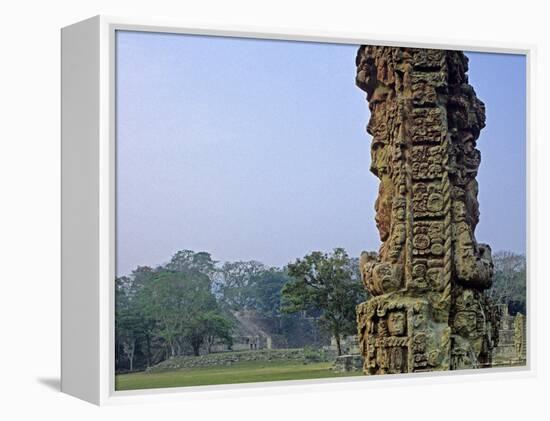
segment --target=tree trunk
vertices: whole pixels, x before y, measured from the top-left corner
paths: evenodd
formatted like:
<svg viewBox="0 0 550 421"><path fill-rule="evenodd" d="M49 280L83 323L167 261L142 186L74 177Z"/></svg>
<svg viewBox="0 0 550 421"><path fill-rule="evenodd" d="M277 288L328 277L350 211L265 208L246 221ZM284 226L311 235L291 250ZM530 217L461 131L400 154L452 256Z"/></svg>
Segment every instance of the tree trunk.
<svg viewBox="0 0 550 421"><path fill-rule="evenodd" d="M124 352L129 362L129 367L130 371L133 371L133 363L135 351L136 344L136 340L134 339L130 342L132 343L127 343L123 344Z"/></svg>
<svg viewBox="0 0 550 421"><path fill-rule="evenodd" d="M135 345L134 345L131 350L129 358L130 364L130 371L133 371L133 365L134 355Z"/></svg>
<svg viewBox="0 0 550 421"><path fill-rule="evenodd" d="M341 341L340 334L338 333L336 333L335 336L337 351L338 356L341 356L342 354L341 345Z"/></svg>
<svg viewBox="0 0 550 421"><path fill-rule="evenodd" d="M151 352L150 335L148 334L147 333L146 337L147 355L146 353L147 367L149 367L151 366Z"/></svg>
<svg viewBox="0 0 550 421"><path fill-rule="evenodd" d="M199 356L200 354L200 343L197 343L193 342L192 344L193 352L195 356Z"/></svg>

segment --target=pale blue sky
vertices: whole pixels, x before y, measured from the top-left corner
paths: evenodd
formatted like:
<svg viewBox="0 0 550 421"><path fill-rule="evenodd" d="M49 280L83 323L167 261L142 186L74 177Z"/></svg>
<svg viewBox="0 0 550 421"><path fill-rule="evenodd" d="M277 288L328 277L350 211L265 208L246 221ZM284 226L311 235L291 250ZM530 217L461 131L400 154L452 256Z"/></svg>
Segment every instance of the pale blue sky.
<svg viewBox="0 0 550 421"><path fill-rule="evenodd" d="M219 261L256 259L270 265L283 265L313 250L330 250L341 245L352 255L357 257L361 250L377 250L380 244L373 211L379 181L369 172L370 136L364 131L369 115L364 93L354 86L356 46L133 32L117 32L117 275L127 274L138 265L156 265L166 262L177 249L207 250ZM525 60L523 56L470 53L470 81L487 107L487 124L477 145L483 154L479 175L481 220L476 233L477 241L490 243L494 251L504 249L520 252L525 251Z"/></svg>

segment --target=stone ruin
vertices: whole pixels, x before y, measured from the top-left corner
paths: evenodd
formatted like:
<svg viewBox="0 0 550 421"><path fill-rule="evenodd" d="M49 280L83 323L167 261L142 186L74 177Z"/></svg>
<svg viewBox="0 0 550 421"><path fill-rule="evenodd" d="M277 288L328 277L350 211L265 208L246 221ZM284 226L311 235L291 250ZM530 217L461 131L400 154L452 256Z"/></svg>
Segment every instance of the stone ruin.
<svg viewBox="0 0 550 421"><path fill-rule="evenodd" d="M514 316L509 314L507 304L500 304L496 306L498 310L500 318L498 337L498 344L493 350L493 366L513 366L526 364L526 318L523 314L518 313Z"/></svg>
<svg viewBox="0 0 550 421"><path fill-rule="evenodd" d="M349 354L345 355L337 356L334 362L332 369L335 372L339 373L360 372L363 367L363 359L361 355L357 354Z"/></svg>
<svg viewBox="0 0 550 421"><path fill-rule="evenodd" d="M378 197L375 204L377 226L382 244L378 253L363 252L359 261L363 282L371 297L357 308L358 336L366 374L401 373L490 367L493 348L497 342L498 315L484 292L492 284L493 266L490 246L476 242L474 232L479 219L477 174L481 154L476 148L476 141L485 123L485 107L467 81L468 59L461 51L373 46L361 46L358 51L356 85L366 92L371 115L366 131L372 135L371 170L380 180Z"/></svg>
<svg viewBox="0 0 550 421"><path fill-rule="evenodd" d="M519 313L514 317L514 345L516 353L516 357L519 361L519 365L525 365L526 361L527 353L527 348L526 339L527 335L526 324L526 318L523 314Z"/></svg>

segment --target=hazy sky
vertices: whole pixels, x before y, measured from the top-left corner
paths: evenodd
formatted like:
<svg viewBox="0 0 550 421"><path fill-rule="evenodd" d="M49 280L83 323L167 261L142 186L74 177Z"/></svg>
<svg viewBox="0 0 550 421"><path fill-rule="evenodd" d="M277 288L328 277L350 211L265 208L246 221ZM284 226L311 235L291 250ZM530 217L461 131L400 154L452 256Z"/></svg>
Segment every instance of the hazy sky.
<svg viewBox="0 0 550 421"><path fill-rule="evenodd" d="M356 46L132 32L117 32L117 275L127 274L138 265L157 265L167 262L175 251L185 249L209 251L216 260L258 260L270 265L283 265L313 250L327 250L342 246L354 257L363 250L377 250L380 243L374 220L374 205L379 181L369 172L370 137L365 130L369 115L364 93L354 86ZM477 144L483 155L479 175L481 220L476 232L477 241L489 243L493 249L525 252L525 57L499 54L466 53L470 59L470 82L487 107L487 124Z"/></svg>

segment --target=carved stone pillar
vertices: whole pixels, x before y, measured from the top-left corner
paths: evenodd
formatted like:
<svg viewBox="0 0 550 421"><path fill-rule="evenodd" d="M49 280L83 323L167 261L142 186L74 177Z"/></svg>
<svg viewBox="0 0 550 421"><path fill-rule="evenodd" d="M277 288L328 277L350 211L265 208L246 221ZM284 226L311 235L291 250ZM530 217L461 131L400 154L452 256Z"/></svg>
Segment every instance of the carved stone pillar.
<svg viewBox="0 0 550 421"><path fill-rule="evenodd" d="M526 318L521 313L517 313L514 319L514 336L513 338L516 357L514 362L517 364L525 364L526 362L527 349L526 348Z"/></svg>
<svg viewBox="0 0 550 421"><path fill-rule="evenodd" d="M370 295L368 300L358 306L357 313L359 339L365 363L364 369L367 374L396 373L483 367L490 366L495 328L495 314L483 291L491 286L493 269L490 246L476 242L474 233L479 217L476 177L481 155L476 148L476 141L485 123L485 106L477 97L467 78L468 58L458 51L368 46L360 46L357 57L357 86L366 92L371 116L366 130L372 135L371 170L380 180L379 193L375 203L376 221L382 243L378 254L363 252L359 261L363 282Z"/></svg>

